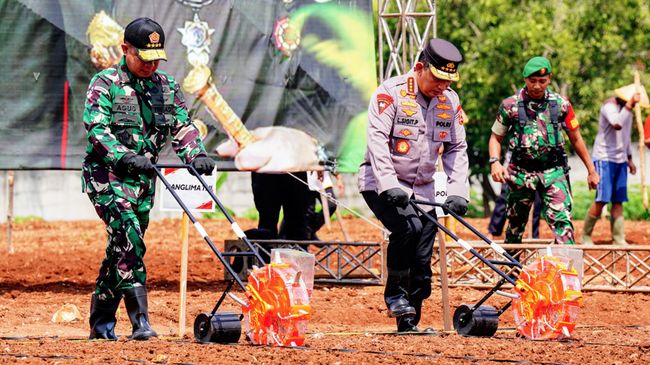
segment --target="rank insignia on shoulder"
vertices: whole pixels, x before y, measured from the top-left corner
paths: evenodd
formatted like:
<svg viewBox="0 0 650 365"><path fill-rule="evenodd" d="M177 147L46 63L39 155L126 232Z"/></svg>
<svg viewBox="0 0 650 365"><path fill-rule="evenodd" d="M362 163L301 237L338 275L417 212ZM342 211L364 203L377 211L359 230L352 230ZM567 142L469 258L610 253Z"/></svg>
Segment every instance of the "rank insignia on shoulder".
<svg viewBox="0 0 650 365"><path fill-rule="evenodd" d="M415 92L414 87L415 81L413 77L409 77L407 81L407 84L408 92L412 94Z"/></svg>
<svg viewBox="0 0 650 365"><path fill-rule="evenodd" d="M410 93L405 90L401 89L403 90L400 90L400 95L403 97L408 97L412 99L416 99L416 95L414 93Z"/></svg>
<svg viewBox="0 0 650 365"><path fill-rule="evenodd" d="M399 103L401 104L400 105L408 107L411 107L416 108L418 105L416 103L408 101L403 101Z"/></svg>
<svg viewBox="0 0 650 365"><path fill-rule="evenodd" d="M381 93L383 94L378 94L376 98L377 100L378 109L378 113L381 114L393 103L393 99L390 95Z"/></svg>
<svg viewBox="0 0 650 365"><path fill-rule="evenodd" d="M410 117L416 114L418 112L415 110L403 108L402 111L405 114Z"/></svg>

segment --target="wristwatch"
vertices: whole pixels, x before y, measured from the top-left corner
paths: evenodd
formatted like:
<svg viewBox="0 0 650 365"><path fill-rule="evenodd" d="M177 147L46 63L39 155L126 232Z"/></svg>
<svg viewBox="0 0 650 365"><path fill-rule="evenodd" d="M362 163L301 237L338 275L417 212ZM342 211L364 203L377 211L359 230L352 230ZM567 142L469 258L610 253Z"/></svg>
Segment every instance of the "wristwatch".
<svg viewBox="0 0 650 365"><path fill-rule="evenodd" d="M489 160L489 165L493 165L492 164L499 161L500 159L497 157L490 157Z"/></svg>

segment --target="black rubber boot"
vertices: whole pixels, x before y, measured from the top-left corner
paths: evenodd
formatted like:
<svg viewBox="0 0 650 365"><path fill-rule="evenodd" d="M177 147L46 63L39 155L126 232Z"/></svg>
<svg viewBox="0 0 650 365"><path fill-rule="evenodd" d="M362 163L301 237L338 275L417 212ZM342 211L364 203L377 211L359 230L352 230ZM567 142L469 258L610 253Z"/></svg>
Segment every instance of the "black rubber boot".
<svg viewBox="0 0 650 365"><path fill-rule="evenodd" d="M405 316L397 319L397 331L415 334L431 334L436 333L434 329L429 327L422 329L418 328L417 326L419 323L421 315L422 302L417 302L412 304L416 312L414 316Z"/></svg>
<svg viewBox="0 0 650 365"><path fill-rule="evenodd" d="M404 316L414 316L416 313L415 309L409 304L407 290L408 286L409 274L409 270L396 270L388 269L388 274L384 294L385 302L388 309L388 317L397 318Z"/></svg>
<svg viewBox="0 0 650 365"><path fill-rule="evenodd" d="M151 337L155 337L158 335L151 327L148 320L148 311L147 292L145 287L141 286L123 290L125 305L127 311L132 325L132 335L128 338L135 340L147 340Z"/></svg>
<svg viewBox="0 0 650 365"><path fill-rule="evenodd" d="M115 315L121 299L119 296L109 300L100 300L97 296L97 294L93 294L91 300L90 313L89 317L90 331L89 339L96 339L117 340L117 336L115 334L116 317Z"/></svg>

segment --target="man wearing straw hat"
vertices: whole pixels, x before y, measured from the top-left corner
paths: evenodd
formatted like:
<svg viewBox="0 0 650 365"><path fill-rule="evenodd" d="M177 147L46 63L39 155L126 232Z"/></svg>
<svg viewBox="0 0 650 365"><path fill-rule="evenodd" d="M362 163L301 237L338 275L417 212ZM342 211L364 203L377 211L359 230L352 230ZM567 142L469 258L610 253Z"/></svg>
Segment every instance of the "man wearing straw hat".
<svg viewBox="0 0 650 365"><path fill-rule="evenodd" d="M623 202L627 201L627 169L633 176L636 172L636 167L632 160L631 133L633 122L633 108L638 103L643 107L648 107L649 102L645 89L641 86L641 92L635 92L635 83L615 90L615 96L607 99L603 104L600 111L599 128L593 147L592 156L599 175L601 179L597 189L595 201L588 210L585 218L582 239L582 243L586 245L593 245L591 234L605 204L612 203L610 223L613 244L626 244L624 232Z"/></svg>

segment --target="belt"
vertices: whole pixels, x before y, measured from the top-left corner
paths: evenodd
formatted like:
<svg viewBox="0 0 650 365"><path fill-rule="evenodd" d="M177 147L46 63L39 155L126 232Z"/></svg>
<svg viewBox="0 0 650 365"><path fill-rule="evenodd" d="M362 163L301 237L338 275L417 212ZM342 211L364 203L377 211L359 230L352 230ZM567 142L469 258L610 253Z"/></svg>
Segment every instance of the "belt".
<svg viewBox="0 0 650 365"><path fill-rule="evenodd" d="M534 159L514 159L510 162L515 166L516 166L520 169L529 172L541 172L552 169L557 168L563 168L564 164L551 160L547 161L543 161Z"/></svg>

